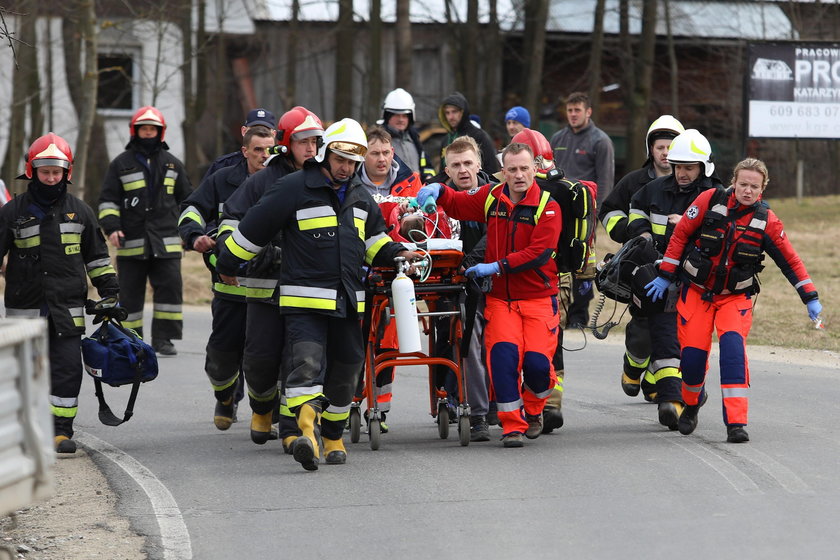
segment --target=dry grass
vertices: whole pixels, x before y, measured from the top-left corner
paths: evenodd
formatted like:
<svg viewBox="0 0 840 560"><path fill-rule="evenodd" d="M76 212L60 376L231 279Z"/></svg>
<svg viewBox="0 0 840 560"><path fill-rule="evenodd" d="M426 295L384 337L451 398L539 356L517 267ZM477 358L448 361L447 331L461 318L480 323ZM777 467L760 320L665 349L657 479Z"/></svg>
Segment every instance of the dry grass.
<svg viewBox="0 0 840 560"><path fill-rule="evenodd" d="M816 330L796 292L769 256L765 260L765 269L760 276L762 288L756 302L753 325L749 340L751 344L799 348L840 351L840 315L837 311L840 305L840 224L836 219L840 214L840 195L805 199L800 205L793 199L769 199L770 206L784 223L787 235L803 261L819 293L824 310L822 316L827 328L822 330ZM597 248L599 259L608 252L615 252L618 247L601 228L598 235ZM612 301L608 300L601 318L608 318L612 310ZM625 315L624 324L630 315ZM616 318L623 307L619 307Z"/></svg>

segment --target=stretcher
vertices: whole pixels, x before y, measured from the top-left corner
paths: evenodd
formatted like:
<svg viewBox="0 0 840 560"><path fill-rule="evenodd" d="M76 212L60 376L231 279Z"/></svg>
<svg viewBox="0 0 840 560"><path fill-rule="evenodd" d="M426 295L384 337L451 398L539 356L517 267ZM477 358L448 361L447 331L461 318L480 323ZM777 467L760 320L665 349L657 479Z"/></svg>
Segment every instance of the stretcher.
<svg viewBox="0 0 840 560"><path fill-rule="evenodd" d="M428 366L430 415L437 420L438 434L441 439L448 439L450 429L450 410L446 391L436 383L435 366L444 366L454 373L457 383L457 426L460 445L467 446L470 440L470 408L466 398L466 381L462 366L462 353L463 327L466 321L464 304L466 280L458 271L463 258L462 251L451 249L427 251L429 268L423 281L414 280L416 299L425 303L426 311L418 310L423 335L427 338L428 352L402 353L398 351L377 352L385 323L395 320L390 287L398 272L395 268L376 267L370 271L367 277L366 313L363 322L363 333L367 334L362 394L354 399L349 416L350 442L357 443L361 435L363 399L368 423L369 444L372 450L377 450L381 443L381 414L377 404L378 390L375 380L380 372L389 367ZM433 355L436 333L434 321L448 319L449 340L451 344L452 358Z"/></svg>

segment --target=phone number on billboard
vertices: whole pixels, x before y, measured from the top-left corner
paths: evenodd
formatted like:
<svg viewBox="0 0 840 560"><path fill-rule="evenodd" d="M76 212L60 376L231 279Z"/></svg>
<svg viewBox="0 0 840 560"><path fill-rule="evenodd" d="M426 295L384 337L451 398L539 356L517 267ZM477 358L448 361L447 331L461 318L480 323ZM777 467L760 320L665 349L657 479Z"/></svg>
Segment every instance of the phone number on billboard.
<svg viewBox="0 0 840 560"><path fill-rule="evenodd" d="M788 104L784 105L772 105L768 108L770 116L785 117L797 116L802 117L822 117L831 118L840 116L840 105L801 105Z"/></svg>

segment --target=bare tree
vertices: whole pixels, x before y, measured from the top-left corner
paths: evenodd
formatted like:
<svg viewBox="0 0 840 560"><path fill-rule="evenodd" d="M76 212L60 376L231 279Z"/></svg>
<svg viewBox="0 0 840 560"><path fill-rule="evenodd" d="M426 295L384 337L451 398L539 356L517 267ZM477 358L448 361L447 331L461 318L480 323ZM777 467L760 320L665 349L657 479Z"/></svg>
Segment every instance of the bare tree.
<svg viewBox="0 0 840 560"><path fill-rule="evenodd" d="M77 186L77 196L84 197L87 184L87 173L90 149L90 139L92 135L96 113L98 80L97 53L97 28L95 6L94 0L79 0L75 12L79 17L79 27L84 55L83 69L79 87L70 86L72 90L77 90L73 102L79 117L79 129L75 149L74 182ZM69 72L77 73L76 66L65 68L68 73L68 85L74 82ZM98 194L99 188L91 189Z"/></svg>
<svg viewBox="0 0 840 560"><path fill-rule="evenodd" d="M601 76L602 60L604 41L604 24L605 0L597 0L594 15L594 22L592 36L592 42L587 72L590 81L588 93L593 114L599 114L600 104L600 96L602 87Z"/></svg>
<svg viewBox="0 0 840 560"><path fill-rule="evenodd" d="M475 103L477 96L478 44L479 31L478 8L478 0L467 0L467 16L464 28L463 42L458 50L458 56L462 62L462 69L464 93L470 102Z"/></svg>
<svg viewBox="0 0 840 560"><path fill-rule="evenodd" d="M644 153L644 137L646 132L652 85L657 0L643 0L642 25L639 50L636 55L630 36L629 27L628 0L620 0L620 20L622 51L624 58L625 104L628 109L629 116L627 124L627 161L632 165L641 160Z"/></svg>
<svg viewBox="0 0 840 560"><path fill-rule="evenodd" d="M679 119L679 70L671 24L670 0L663 0L664 4L667 38L667 47L670 73L670 84L671 114Z"/></svg>
<svg viewBox="0 0 840 560"><path fill-rule="evenodd" d="M287 111L296 105L297 60L297 49L292 47L299 44L299 21L300 5L299 0L292 0L290 18L288 24L288 31L286 41L286 78L284 86L285 90L285 107Z"/></svg>
<svg viewBox="0 0 840 560"><path fill-rule="evenodd" d="M500 64L495 61L501 61L501 36L497 8L497 0L488 0L489 8L488 24L483 34L484 58L487 62L484 74L483 94L479 109L481 115L493 115L495 109L501 105L501 93L498 85ZM491 133L495 127L489 122L487 127Z"/></svg>
<svg viewBox="0 0 840 560"><path fill-rule="evenodd" d="M370 0L370 13L369 32L370 38L368 58L369 67L368 76L368 100L363 114L368 123L374 123L379 114L378 108L381 102L382 86L382 33L381 0Z"/></svg>
<svg viewBox="0 0 840 560"><path fill-rule="evenodd" d="M28 143L25 133L26 112L31 98L38 95L36 89L34 93L29 88L32 80L31 75L37 73L37 59L35 51L35 22L37 18L33 12L34 4L31 0L18 0L9 10L20 14L18 21L20 22L17 53L19 64L14 69L12 77L12 94L9 127L9 140L2 170L2 178L14 195L17 191L14 180L19 173L23 158L23 148Z"/></svg>
<svg viewBox="0 0 840 560"><path fill-rule="evenodd" d="M353 81L353 39L353 0L338 0L339 8L336 37L335 74L335 119L350 116L352 111Z"/></svg>
<svg viewBox="0 0 840 560"><path fill-rule="evenodd" d="M177 21L182 37L182 54L184 62L182 69L185 116L182 128L184 140L184 164L189 177L199 177L198 168L199 157L198 152L197 122L204 112L206 104L207 78L205 46L207 42L205 22L206 12L206 0L197 0L195 39L193 35L193 24L191 2L187 2L176 15Z"/></svg>
<svg viewBox="0 0 840 560"><path fill-rule="evenodd" d="M549 2L545 0L532 0L526 3L525 10L524 48L525 58L525 77L524 82L525 86L522 103L532 115L532 127L537 128L539 116L539 103L541 98L544 54Z"/></svg>
<svg viewBox="0 0 840 560"><path fill-rule="evenodd" d="M397 8L395 29L396 37L396 86L404 88L411 92L412 87L412 56L413 46L410 17L410 0L396 0L396 4Z"/></svg>

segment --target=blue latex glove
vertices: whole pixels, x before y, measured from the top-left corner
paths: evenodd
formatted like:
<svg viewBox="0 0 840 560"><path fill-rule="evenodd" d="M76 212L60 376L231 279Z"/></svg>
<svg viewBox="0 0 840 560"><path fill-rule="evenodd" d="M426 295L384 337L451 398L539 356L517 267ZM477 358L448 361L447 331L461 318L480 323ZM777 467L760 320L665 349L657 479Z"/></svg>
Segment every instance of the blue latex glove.
<svg viewBox="0 0 840 560"><path fill-rule="evenodd" d="M494 274L498 274L500 271L500 266L498 261L491 263L480 263L467 269L464 274L469 277L482 278Z"/></svg>
<svg viewBox="0 0 840 560"><path fill-rule="evenodd" d="M659 276L645 286L646 294L650 298L653 303L663 298L666 290L667 290L671 283L668 279Z"/></svg>
<svg viewBox="0 0 840 560"><path fill-rule="evenodd" d="M585 280L580 282L579 286L578 291L580 295L585 295L591 291L592 287L592 281L588 280Z"/></svg>
<svg viewBox="0 0 840 560"><path fill-rule="evenodd" d="M809 317L812 321L816 320L819 316L822 310L822 306L817 298L810 301L806 304L808 312Z"/></svg>
<svg viewBox="0 0 840 560"><path fill-rule="evenodd" d="M416 199L419 206L425 213L432 213L436 211L436 201L439 197L443 186L439 183L432 183L422 187L417 194Z"/></svg>

